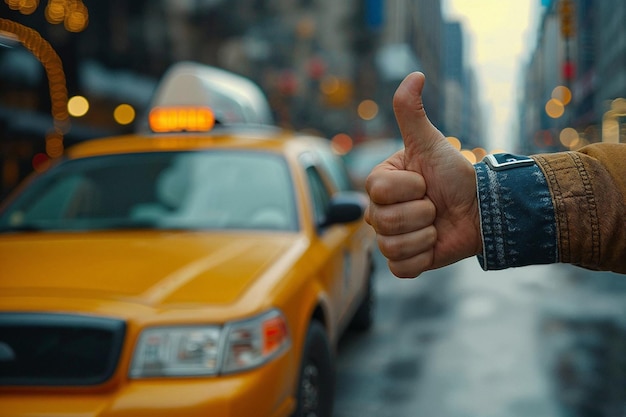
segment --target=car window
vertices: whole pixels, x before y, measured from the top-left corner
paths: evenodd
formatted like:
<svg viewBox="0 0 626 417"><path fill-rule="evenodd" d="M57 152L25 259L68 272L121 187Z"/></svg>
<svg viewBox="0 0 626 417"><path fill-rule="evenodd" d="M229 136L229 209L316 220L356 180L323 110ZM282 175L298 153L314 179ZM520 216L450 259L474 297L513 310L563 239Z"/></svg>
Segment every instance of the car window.
<svg viewBox="0 0 626 417"><path fill-rule="evenodd" d="M327 209L330 201L331 196L318 170L313 165L306 168L307 179L311 194L316 225L322 224L325 221Z"/></svg>
<svg viewBox="0 0 626 417"><path fill-rule="evenodd" d="M337 191L349 191L353 189L353 186L345 163L341 157L333 152L330 147L323 146L318 148L318 154L320 158L320 161L324 168L327 172L330 180Z"/></svg>
<svg viewBox="0 0 626 417"><path fill-rule="evenodd" d="M4 229L66 229L70 230L119 228L124 227L255 229L274 230L296 230L297 220L292 180L285 160L278 155L262 152L207 151L203 152L169 152L104 156L67 162L43 177L9 207L0 218L0 226Z"/></svg>

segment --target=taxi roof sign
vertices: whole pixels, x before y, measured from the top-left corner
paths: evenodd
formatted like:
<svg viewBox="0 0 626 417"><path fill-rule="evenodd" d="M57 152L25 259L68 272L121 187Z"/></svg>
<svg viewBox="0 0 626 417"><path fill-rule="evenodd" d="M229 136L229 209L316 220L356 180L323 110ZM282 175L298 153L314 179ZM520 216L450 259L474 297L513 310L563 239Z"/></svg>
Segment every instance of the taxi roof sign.
<svg viewBox="0 0 626 417"><path fill-rule="evenodd" d="M209 131L214 127L215 119L212 110L206 107L192 106L194 107L155 107L150 110L149 117L149 125L154 132L193 131Z"/></svg>
<svg viewBox="0 0 626 417"><path fill-rule="evenodd" d="M254 82L240 75L207 65L188 61L184 61L175 64L166 71L156 90L150 106L151 109L160 108L210 108L217 124L253 124L270 125L274 124L270 106L264 93Z"/></svg>

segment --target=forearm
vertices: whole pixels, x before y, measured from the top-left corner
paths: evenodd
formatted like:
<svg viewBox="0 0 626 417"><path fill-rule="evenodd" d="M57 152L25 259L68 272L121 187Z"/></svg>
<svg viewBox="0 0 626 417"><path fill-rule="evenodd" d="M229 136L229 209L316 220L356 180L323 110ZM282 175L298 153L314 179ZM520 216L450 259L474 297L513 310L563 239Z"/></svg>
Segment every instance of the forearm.
<svg viewBox="0 0 626 417"><path fill-rule="evenodd" d="M609 270L626 274L626 145L610 145L603 144L589 146L579 151L537 155L532 157L536 164L524 166L512 166L508 169L494 170L483 162L475 165L477 179L483 246L483 254L478 257L482 267L486 270L545 263L564 262L595 270Z"/></svg>
<svg viewBox="0 0 626 417"><path fill-rule="evenodd" d="M586 147L577 152L568 152L533 156L544 173L551 192L558 240L559 262L569 263L590 269L626 273L626 144L594 144Z"/></svg>

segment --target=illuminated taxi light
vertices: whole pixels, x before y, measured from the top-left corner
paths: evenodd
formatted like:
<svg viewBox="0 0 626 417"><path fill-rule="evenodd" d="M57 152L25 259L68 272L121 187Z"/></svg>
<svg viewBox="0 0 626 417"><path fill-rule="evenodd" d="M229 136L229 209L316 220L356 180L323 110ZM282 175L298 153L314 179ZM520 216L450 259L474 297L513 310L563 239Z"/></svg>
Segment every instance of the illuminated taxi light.
<svg viewBox="0 0 626 417"><path fill-rule="evenodd" d="M149 118L150 128L155 132L198 131L209 131L215 126L215 118L213 112L208 107L156 107L150 111Z"/></svg>

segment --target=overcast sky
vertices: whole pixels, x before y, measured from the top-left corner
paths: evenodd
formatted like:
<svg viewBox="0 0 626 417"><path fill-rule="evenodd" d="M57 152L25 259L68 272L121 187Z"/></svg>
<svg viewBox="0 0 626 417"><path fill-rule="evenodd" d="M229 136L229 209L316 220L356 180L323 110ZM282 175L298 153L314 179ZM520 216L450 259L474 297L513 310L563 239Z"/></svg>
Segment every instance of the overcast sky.
<svg viewBox="0 0 626 417"><path fill-rule="evenodd" d="M507 140L510 135L511 129L516 127L517 99L520 73L534 44L537 17L541 6L540 0L442 0L442 10L448 19L461 21L466 38L467 58L474 69L482 92L480 99L483 104L487 129L487 143L491 149L497 148L513 151L512 147Z"/></svg>

